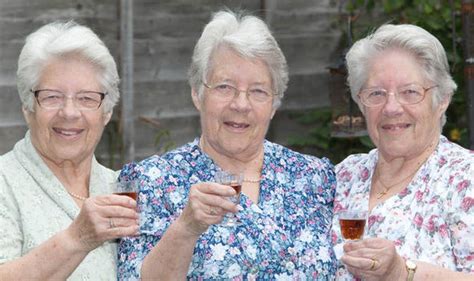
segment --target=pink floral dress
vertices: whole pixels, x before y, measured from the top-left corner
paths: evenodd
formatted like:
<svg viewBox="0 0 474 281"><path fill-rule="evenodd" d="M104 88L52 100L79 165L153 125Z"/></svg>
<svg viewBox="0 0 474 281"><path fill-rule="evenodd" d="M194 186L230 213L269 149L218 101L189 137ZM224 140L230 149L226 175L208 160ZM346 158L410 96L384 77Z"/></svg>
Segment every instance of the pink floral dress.
<svg viewBox="0 0 474 281"><path fill-rule="evenodd" d="M463 148L449 141L442 135L437 148L427 161L419 170L409 185L398 194L375 206L369 214L367 227L364 237L376 237L388 239L394 242L398 252L402 257L426 262L438 265L451 270L474 273L474 152ZM350 156L336 166L337 186L333 224L333 241L335 245L343 243L341 236L337 213L338 211L355 207L367 209L372 175L378 159L378 152L375 148L367 154L359 154ZM339 262L336 280L354 280L353 276L346 270L343 264Z"/></svg>

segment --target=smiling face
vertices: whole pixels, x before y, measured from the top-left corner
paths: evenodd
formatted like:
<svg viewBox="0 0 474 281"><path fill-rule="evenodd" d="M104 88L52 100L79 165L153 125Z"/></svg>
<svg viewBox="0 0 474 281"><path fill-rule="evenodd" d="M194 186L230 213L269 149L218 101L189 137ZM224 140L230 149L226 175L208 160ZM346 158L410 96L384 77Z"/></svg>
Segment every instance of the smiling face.
<svg viewBox="0 0 474 281"><path fill-rule="evenodd" d="M34 146L43 159L48 163L52 162L58 165L69 161L77 164L90 159L101 136L104 128L110 119L112 113L103 113L103 104L99 109L90 111L81 111L76 108L72 99L67 99L65 106L61 109L44 109L35 101L33 113L23 108L23 112L31 133L31 139ZM52 59L42 70L38 86L33 90L42 89L52 89L64 93L69 96L75 95L82 91L93 91L102 92L103 88L97 78L99 73L96 67L84 60L77 57L69 56L61 59Z"/></svg>
<svg viewBox="0 0 474 281"><path fill-rule="evenodd" d="M401 105L396 99L394 95L390 95L386 103L375 107L364 106L365 115L368 129L371 139L385 157L415 157L435 146L439 138L441 128L440 123L440 118L448 105L447 101L441 102L436 109L432 104L432 95L436 88L425 92L425 98L420 103L409 105ZM397 88L410 84L418 84L427 89L435 84L424 79L422 69L414 56L408 52L396 49L390 49L377 54L371 61L368 78L364 88L380 87L385 89L390 93L395 92Z"/></svg>
<svg viewBox="0 0 474 281"><path fill-rule="evenodd" d="M268 89L272 89L271 77L267 66L263 61L245 59L229 48L220 48L214 52L211 64L211 69L205 82L211 85L215 85L222 82L231 84L242 91L239 96L229 101L224 101L215 95L212 89L205 88L201 100L194 88L192 95L194 104L200 112L202 132L201 144L204 151L212 156L216 155L229 158L245 160L254 157L263 150L263 142L271 119L275 112L272 106L273 99L265 102L251 102L243 92L252 86L260 86Z"/></svg>

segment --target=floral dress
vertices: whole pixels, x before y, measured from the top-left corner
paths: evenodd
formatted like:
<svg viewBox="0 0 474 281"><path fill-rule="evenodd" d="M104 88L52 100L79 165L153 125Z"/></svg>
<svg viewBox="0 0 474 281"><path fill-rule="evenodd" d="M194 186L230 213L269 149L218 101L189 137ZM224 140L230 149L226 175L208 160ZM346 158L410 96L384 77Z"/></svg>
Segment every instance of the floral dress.
<svg viewBox="0 0 474 281"><path fill-rule="evenodd" d="M366 230L364 237L377 237L394 241L398 254L405 258L422 261L437 265L451 270L474 273L474 151L469 151L449 141L442 135L438 145L434 152L419 170L407 187L398 194L375 206L369 214ZM367 154L352 155L336 166L337 186L333 224L333 242L339 247L342 242L337 214L338 211L350 208L368 209L368 202L372 175L378 159L378 152L376 148ZM340 262L336 276L336 280L355 280Z"/></svg>
<svg viewBox="0 0 474 281"><path fill-rule="evenodd" d="M210 226L201 236L197 242L187 276L189 280L333 280L335 271L335 260L330 234L335 186L335 176L332 164L327 160L297 153L276 144L264 141L264 159L258 204L254 204L248 197L242 194L240 204L241 208L237 215L243 224L233 228L225 227L218 224ZM136 165L130 164L125 166L121 173L120 180L136 180L139 184L140 231L141 236L123 239L119 247L119 280L139 280L143 259L159 241L166 230L181 213L186 204L190 187L197 182L213 181L214 173L220 169L209 156L202 152L196 140L161 157L153 156Z"/></svg>

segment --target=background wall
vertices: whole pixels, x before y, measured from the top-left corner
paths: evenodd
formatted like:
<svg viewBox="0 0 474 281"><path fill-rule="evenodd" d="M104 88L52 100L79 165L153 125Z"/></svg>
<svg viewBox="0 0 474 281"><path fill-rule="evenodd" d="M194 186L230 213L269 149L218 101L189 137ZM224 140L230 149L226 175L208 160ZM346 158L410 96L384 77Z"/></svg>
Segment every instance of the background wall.
<svg viewBox="0 0 474 281"><path fill-rule="evenodd" d="M302 133L306 128L290 118L290 112L329 106L327 79L329 75L327 69L338 50L341 35L337 20L337 8L334 0L313 1L309 0L239 1L196 0L192 1L176 0L136 0L134 6L135 113L135 141L138 160L157 152L156 136L164 130L170 132L170 140L176 145L184 144L200 134L198 112L193 107L186 78L186 74L195 42L213 12L225 6L234 9L242 8L258 14L261 7L265 8L264 16L288 60L290 75L290 83L282 106L272 122L267 136L270 140L285 144L289 135ZM15 83L16 63L25 36L44 24L57 19L73 19L92 28L106 43L119 63L121 58L118 52L119 34L119 0L75 0L71 1L55 0L0 0L0 93L0 155L10 150L26 131ZM118 123L116 118L108 127L97 151L98 158L107 165L118 167L120 159L110 159L110 155L115 155L119 148L117 131Z"/></svg>

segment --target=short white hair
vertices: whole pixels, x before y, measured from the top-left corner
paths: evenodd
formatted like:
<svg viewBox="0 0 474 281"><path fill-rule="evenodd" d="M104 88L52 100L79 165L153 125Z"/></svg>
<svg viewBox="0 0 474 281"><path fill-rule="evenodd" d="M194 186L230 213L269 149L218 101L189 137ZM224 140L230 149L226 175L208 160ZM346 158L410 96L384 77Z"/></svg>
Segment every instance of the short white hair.
<svg viewBox="0 0 474 281"><path fill-rule="evenodd" d="M256 59L261 59L268 67L271 77L273 91L275 95L273 106L275 109L279 107L288 83L288 72L286 59L265 22L255 16L234 13L230 11L220 11L213 15L212 19L205 27L195 47L190 68L188 74L189 82L190 86L198 92L199 97L202 97L203 89L203 85L211 67L212 54L221 46L229 47L245 58Z"/></svg>
<svg viewBox="0 0 474 281"><path fill-rule="evenodd" d="M73 21L66 22L55 22L45 25L34 32L27 36L25 44L22 49L18 60L17 81L18 92L24 108L33 112L34 97L31 90L38 86L41 73L48 62L55 58L61 58L70 55L77 56L86 60L99 69L99 75L98 79L107 94L104 99L103 104L103 112L111 112L113 108L119 99L119 78L115 61L108 49L100 38L89 28L78 24Z"/></svg>
<svg viewBox="0 0 474 281"><path fill-rule="evenodd" d="M362 107L358 100L357 95L367 81L368 77L368 68L374 56L378 53L388 49L399 49L404 50L414 55L424 72L423 77L439 87L433 88L433 106L437 107L441 101L448 99L450 100L457 87L450 73L447 57L444 48L437 38L424 29L415 25L407 24L394 25L392 24L385 24L380 27L372 34L356 42L351 48L346 56L346 60L348 72L348 82L351 92L352 98ZM446 122L445 112L441 117L440 124L442 128Z"/></svg>

